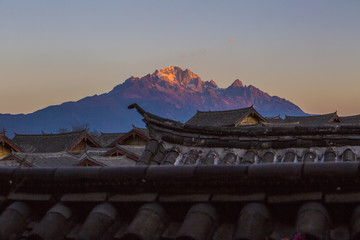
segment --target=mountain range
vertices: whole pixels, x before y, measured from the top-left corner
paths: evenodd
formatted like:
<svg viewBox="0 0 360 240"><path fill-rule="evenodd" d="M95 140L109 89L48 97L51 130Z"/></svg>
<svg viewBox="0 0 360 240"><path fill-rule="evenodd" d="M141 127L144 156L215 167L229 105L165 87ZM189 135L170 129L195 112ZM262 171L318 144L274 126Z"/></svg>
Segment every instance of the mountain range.
<svg viewBox="0 0 360 240"><path fill-rule="evenodd" d="M187 69L171 66L156 71L141 78L131 77L121 84L117 85L108 93L86 97L76 102L66 102L60 105L50 106L29 114L0 114L0 128L5 128L10 136L13 132L26 134L43 132L54 133L62 129L71 129L71 126L86 124L93 130L104 132L119 132L128 131L132 125L143 126L140 116L134 111L128 110L127 106L136 102L146 110L160 116L184 122L197 112L196 110L209 111L242 108L253 105L256 110L264 116L288 115L297 116L307 115L299 107L287 100L276 96L272 96L251 85L247 86L237 79L228 88L221 88L213 81L203 81L198 75Z"/></svg>

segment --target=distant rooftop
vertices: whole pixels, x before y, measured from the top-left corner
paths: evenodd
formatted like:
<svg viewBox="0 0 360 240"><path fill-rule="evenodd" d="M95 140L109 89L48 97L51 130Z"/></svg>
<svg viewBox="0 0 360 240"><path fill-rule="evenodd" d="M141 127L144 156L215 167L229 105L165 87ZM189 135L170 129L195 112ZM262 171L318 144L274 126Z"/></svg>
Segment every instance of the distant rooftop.
<svg viewBox="0 0 360 240"><path fill-rule="evenodd" d="M216 127L227 126L236 126L239 122L243 120L247 117L251 115L258 119L263 120L261 121L267 122L252 106L251 107L239 109L222 111L198 111L191 119L186 122L186 125L199 126L212 126Z"/></svg>
<svg viewBox="0 0 360 240"><path fill-rule="evenodd" d="M77 131L75 132L64 133L52 134L26 135L20 134L16 134L12 141L19 146L25 151L23 152L35 153L58 152L66 151L70 151L73 146L77 143L84 137L88 140L94 145L98 144L84 131Z"/></svg>
<svg viewBox="0 0 360 240"><path fill-rule="evenodd" d="M299 124L314 125L324 124L329 123L338 122L342 122L342 121L339 117L336 112L332 113L320 115L304 116L286 116L284 120L285 123L289 123L298 122Z"/></svg>

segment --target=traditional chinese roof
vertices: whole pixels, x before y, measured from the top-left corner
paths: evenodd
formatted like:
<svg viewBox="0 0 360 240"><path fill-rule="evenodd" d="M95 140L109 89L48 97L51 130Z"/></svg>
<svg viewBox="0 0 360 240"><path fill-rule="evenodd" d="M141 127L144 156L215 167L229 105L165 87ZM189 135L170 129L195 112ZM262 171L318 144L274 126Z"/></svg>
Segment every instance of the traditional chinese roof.
<svg viewBox="0 0 360 240"><path fill-rule="evenodd" d="M14 152L3 158L0 162L0 167L29 167L33 168L54 167L84 166L83 162L89 161L93 163L91 166L114 166L135 165L144 150L144 146L127 146L123 147L116 147L115 149L120 150L122 154L118 156L111 156L107 153L114 149L88 148L84 151L78 154L75 154L67 152L45 153L20 153Z"/></svg>
<svg viewBox="0 0 360 240"><path fill-rule="evenodd" d="M199 126L208 126L223 127L227 126L229 127L234 126L241 121L250 115L254 116L264 122L266 121L251 105L251 107L240 109L221 111L199 111L190 119L186 123L186 125Z"/></svg>
<svg viewBox="0 0 360 240"><path fill-rule="evenodd" d="M0 162L0 168L3 167L14 167L18 168L23 167L29 167L29 165L25 165L21 164L21 161L17 160L6 160L2 159Z"/></svg>
<svg viewBox="0 0 360 240"><path fill-rule="evenodd" d="M22 153L13 152L0 161L0 165L4 159L6 161L10 160L14 160L18 162L19 166L30 167L60 167L73 166L79 162L79 156L74 155L67 152L45 153L28 153L20 152Z"/></svg>
<svg viewBox="0 0 360 240"><path fill-rule="evenodd" d="M274 117L266 117L264 118L268 121L266 122L273 123L279 124L284 123L286 123L283 121L285 120L280 117L281 116L276 116Z"/></svg>
<svg viewBox="0 0 360 240"><path fill-rule="evenodd" d="M360 161L360 146L324 147L314 147L304 148L298 147L282 148L252 149L244 148L196 147L188 147L175 144L163 143L153 139L146 147L144 152L140 158L137 164L142 165L231 165L254 164L265 164L270 163L277 164L290 163L315 162L320 163L335 162Z"/></svg>
<svg viewBox="0 0 360 240"><path fill-rule="evenodd" d="M11 149L13 151L18 152L22 152L22 149L15 143L6 136L5 132L0 132L0 144L4 144L8 145Z"/></svg>
<svg viewBox="0 0 360 240"><path fill-rule="evenodd" d="M101 145L105 147L107 146L116 140L120 138L126 134L127 133L100 133L102 134L98 137L98 141L102 144Z"/></svg>
<svg viewBox="0 0 360 240"><path fill-rule="evenodd" d="M354 124L360 124L360 115L355 115L353 116L342 116L341 119L343 123Z"/></svg>
<svg viewBox="0 0 360 240"><path fill-rule="evenodd" d="M139 111L150 131L151 138L138 161L126 159L128 166L108 167L98 154L88 155L82 160L95 162L100 167L30 168L0 168L0 236L5 239L53 239L90 240L96 239L143 240L153 239L172 240L238 240L291 239L297 234L306 239L325 240L354 240L360 237L360 167L359 163L360 149L360 125L323 124L310 126L298 124L263 124L233 128L192 126L160 117L147 112L136 105L131 105Z"/></svg>
<svg viewBox="0 0 360 240"><path fill-rule="evenodd" d="M97 156L103 156L110 150L112 149L110 148L105 148L91 147L87 146L85 150L86 154L92 157Z"/></svg>
<svg viewBox="0 0 360 240"><path fill-rule="evenodd" d="M285 123L296 123L310 125L316 125L330 123L338 122L342 122L342 120L337 114L337 112L333 112L335 113L331 113L322 115L302 116L295 116L297 117L291 116L286 116L284 120Z"/></svg>
<svg viewBox="0 0 360 240"><path fill-rule="evenodd" d="M306 239L333 240L357 239L360 230L357 226L360 222L359 211L359 176L359 162L319 163L299 163L271 164L250 164L231 166L148 166L57 168L0 168L0 232L3 239L45 239L122 239L196 239L222 240L245 239L280 239L291 238L298 233L308 235Z"/></svg>
<svg viewBox="0 0 360 240"><path fill-rule="evenodd" d="M139 133L148 138L150 138L149 131L147 128L140 128L133 125L133 130Z"/></svg>
<svg viewBox="0 0 360 240"><path fill-rule="evenodd" d="M131 159L138 160L139 158L142 154L145 148L145 146L129 145L116 145L116 146L110 149L105 153L103 155L104 157L113 155L114 153L118 153L122 155L124 155Z"/></svg>
<svg viewBox="0 0 360 240"><path fill-rule="evenodd" d="M63 133L55 134L28 135L16 134L12 141L21 147L25 152L34 153L45 153L54 152L71 151L79 143L84 139L94 146L99 147L101 146L85 131L78 131L76 132Z"/></svg>
<svg viewBox="0 0 360 240"><path fill-rule="evenodd" d="M344 125L322 124L318 125L280 124L265 124L254 126L243 126L234 128L218 127L204 127L192 126L159 117L145 111L137 105L133 105L144 118L153 139L147 145L144 152L140 158L138 164L149 165L205 165L220 165L227 164L232 165L294 162L316 162L320 163L348 161L358 161L360 157L360 125Z"/></svg>
<svg viewBox="0 0 360 240"><path fill-rule="evenodd" d="M92 157L88 156L83 158L75 165L73 166L81 166L85 165L84 162L88 162L88 166L106 166L111 167L128 166L132 166L136 165L137 161L125 155L121 156L109 157L98 156L94 156Z"/></svg>
<svg viewBox="0 0 360 240"><path fill-rule="evenodd" d="M121 145L128 139L134 136L138 136L140 138L145 140L146 141L150 141L149 130L145 128L140 128L133 126L133 129L128 132L127 133L122 135L118 138L114 140L111 143L106 146L109 147L114 147L117 145Z"/></svg>
<svg viewBox="0 0 360 240"><path fill-rule="evenodd" d="M153 139L182 147L218 148L239 149L271 149L300 148L358 146L360 145L360 124L353 125L345 124L316 124L312 125L306 124L261 124L229 128L230 127L208 126L199 126L189 125L174 121L169 119L165 119L145 111L136 104L128 107L132 108L136 108L143 117Z"/></svg>

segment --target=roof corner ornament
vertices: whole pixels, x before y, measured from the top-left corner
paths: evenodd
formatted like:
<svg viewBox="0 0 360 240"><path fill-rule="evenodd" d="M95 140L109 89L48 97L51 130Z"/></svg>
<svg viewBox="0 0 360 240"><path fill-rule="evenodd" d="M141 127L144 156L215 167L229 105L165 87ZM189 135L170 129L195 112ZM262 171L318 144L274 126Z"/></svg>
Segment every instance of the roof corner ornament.
<svg viewBox="0 0 360 240"><path fill-rule="evenodd" d="M133 109L135 108L138 112L140 115L144 116L145 112L146 114L145 110L140 107L137 103L134 103L130 105L129 104L128 109Z"/></svg>

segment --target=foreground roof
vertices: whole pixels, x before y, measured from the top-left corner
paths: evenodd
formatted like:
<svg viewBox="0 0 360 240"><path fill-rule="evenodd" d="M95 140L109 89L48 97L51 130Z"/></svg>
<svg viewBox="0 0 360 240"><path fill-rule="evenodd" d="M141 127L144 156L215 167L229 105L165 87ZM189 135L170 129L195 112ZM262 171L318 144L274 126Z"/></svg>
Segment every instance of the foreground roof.
<svg viewBox="0 0 360 240"><path fill-rule="evenodd" d="M10 237L34 239L57 239L58 235L65 239L171 239L202 239L221 240L244 239L277 239L290 238L299 232L310 237L305 239L334 240L356 238L360 232L357 224L360 223L359 210L360 199L358 195L360 173L358 162L343 162L339 163L299 163L226 166L161 166L54 168L38 168L30 169L0 168L0 197L1 201L0 232L3 240Z"/></svg>

